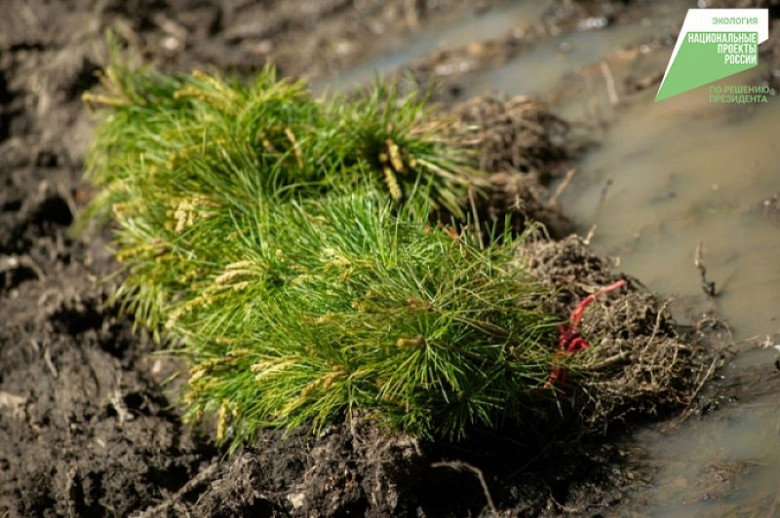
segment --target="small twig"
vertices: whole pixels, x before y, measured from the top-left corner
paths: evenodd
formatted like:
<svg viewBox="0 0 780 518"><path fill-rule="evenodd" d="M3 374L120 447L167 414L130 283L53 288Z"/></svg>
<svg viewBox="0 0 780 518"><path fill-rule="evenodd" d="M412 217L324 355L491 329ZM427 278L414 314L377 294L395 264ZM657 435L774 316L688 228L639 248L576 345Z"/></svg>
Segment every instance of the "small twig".
<svg viewBox="0 0 780 518"><path fill-rule="evenodd" d="M121 392L120 392L119 388L115 388L111 395L109 399L110 404L116 411L119 422L120 428L124 423L125 421L129 421L133 419L133 415L129 411L124 403Z"/></svg>
<svg viewBox="0 0 780 518"><path fill-rule="evenodd" d="M436 468L444 467L459 471L470 471L476 475L481 485L484 494L486 498L488 507L494 517L500 516L495 505L485 479L482 471L478 468L472 465L462 461L449 461L447 462L438 462L431 464L431 467Z"/></svg>
<svg viewBox="0 0 780 518"><path fill-rule="evenodd" d="M583 239L583 244L587 247L589 247L592 239L594 236L597 229L597 225L594 224L589 230L584 240Z"/></svg>
<svg viewBox="0 0 780 518"><path fill-rule="evenodd" d="M218 462L213 462L187 482L175 493L159 504L146 510L135 516L135 518L150 518L157 515L171 507L175 506L186 494L212 476L216 471L219 465Z"/></svg>
<svg viewBox="0 0 780 518"><path fill-rule="evenodd" d="M551 197L548 202L548 206L553 208L557 208L557 202L558 198L568 186L572 180L576 173L576 169L572 167L566 174L564 178L557 187L555 191Z"/></svg>
<svg viewBox="0 0 780 518"><path fill-rule="evenodd" d="M656 321L650 338L647 343L652 343L660 329L660 325L663 317L664 312L666 311L669 305L674 299L674 297L669 297L664 303L657 313L656 317Z"/></svg>
<svg viewBox="0 0 780 518"><path fill-rule="evenodd" d="M687 407L673 422L669 427L669 429L675 428L688 419L693 414L694 410L692 405L701 390L714 372L717 366L718 358L714 358L710 364L707 370L701 378L697 379L698 383L695 389L688 400Z"/></svg>
<svg viewBox="0 0 780 518"><path fill-rule="evenodd" d="M613 180L609 177L602 188L597 206L597 210L601 208L605 201L608 192L610 188L613 184Z"/></svg>
<svg viewBox="0 0 780 518"><path fill-rule="evenodd" d="M622 351L612 356L593 364L587 365L588 370L594 371L602 369L618 362L625 359L630 357L631 353L628 351Z"/></svg>
<svg viewBox="0 0 780 518"><path fill-rule="evenodd" d="M612 105L614 106L618 105L620 101L617 92L614 79L608 64L606 61L601 61L600 66L602 74L604 77L606 84L608 96Z"/></svg>
<svg viewBox="0 0 780 518"><path fill-rule="evenodd" d="M702 283L701 285L704 292L709 298L713 298L717 296L715 282L708 281L706 275L706 269L703 260L702 254L703 242L700 242L696 250L694 265L699 269Z"/></svg>
<svg viewBox="0 0 780 518"><path fill-rule="evenodd" d="M52 362L50 348L47 346L44 351L44 360L47 367L50 371L53 377L56 379L58 378L58 371Z"/></svg>
<svg viewBox="0 0 780 518"><path fill-rule="evenodd" d="M120 388L122 381L121 369L120 371L114 389L109 398L109 402L116 411L120 428L124 423L125 421L129 421L133 419L133 415L128 410L124 402Z"/></svg>
<svg viewBox="0 0 780 518"><path fill-rule="evenodd" d="M691 396L691 403L696 398L706 382L707 382L714 372L718 361L718 357L712 360L712 361L707 371L701 379L699 383L694 391Z"/></svg>

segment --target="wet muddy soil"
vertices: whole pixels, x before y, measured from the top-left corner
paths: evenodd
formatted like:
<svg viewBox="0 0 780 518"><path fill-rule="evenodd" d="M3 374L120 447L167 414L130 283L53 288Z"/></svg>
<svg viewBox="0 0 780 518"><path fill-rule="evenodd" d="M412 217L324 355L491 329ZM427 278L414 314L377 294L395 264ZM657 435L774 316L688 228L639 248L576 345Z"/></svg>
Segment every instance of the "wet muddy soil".
<svg viewBox="0 0 780 518"><path fill-rule="evenodd" d="M286 76L320 78L402 44L405 38L453 16L480 12L502 2L448 0L391 2L330 0L323 2L157 0L52 2L7 0L0 18L0 516L466 516L605 515L634 488L648 483L651 471L619 427L603 435L581 436L578 430L561 429L541 443L536 435L516 430L476 431L468 442L459 444L421 443L361 424L329 428L317 437L265 431L258 442L229 456L214 447L209 433L183 429L163 381L178 369L169 359L155 354L154 344L109 304L117 279L109 275L117 269L108 250L109 230L86 241L71 238L67 230L90 192L79 180L95 120L80 102L81 92L92 86L105 54L103 31L112 27L129 46L161 69L186 71L194 67L229 69L245 75L272 59ZM497 173L493 216L522 207L520 218L540 218L564 235L567 221L547 200L546 180L566 172L566 159L580 147L567 148L545 131L534 133L527 119L511 119L525 105L486 98L455 110L465 120L475 121L500 111L505 117L491 126L506 128L483 136L485 167ZM537 39L554 30L573 30L583 19L617 23L631 12L623 2L556 3ZM608 267L570 243L586 271L575 272L569 262L546 264L545 277L571 283L574 273L583 284L606 281ZM656 336L659 321L668 326L660 303L636 285L649 312L635 325ZM508 36L494 45L501 51L471 50L501 62L523 45ZM676 392L692 394L690 386L674 388L658 409L639 395L651 414L687 405L668 404ZM704 332L685 342L690 363L711 334ZM525 147L548 152L519 159L506 149ZM538 111L535 128L557 122ZM560 303L569 309L583 293L573 288L572 299ZM715 468L717 476L742 468L730 465ZM773 198L767 202L766 217L776 218ZM415 73L437 68L422 60ZM683 383L697 385L701 371ZM665 337L677 340L670 326Z"/></svg>

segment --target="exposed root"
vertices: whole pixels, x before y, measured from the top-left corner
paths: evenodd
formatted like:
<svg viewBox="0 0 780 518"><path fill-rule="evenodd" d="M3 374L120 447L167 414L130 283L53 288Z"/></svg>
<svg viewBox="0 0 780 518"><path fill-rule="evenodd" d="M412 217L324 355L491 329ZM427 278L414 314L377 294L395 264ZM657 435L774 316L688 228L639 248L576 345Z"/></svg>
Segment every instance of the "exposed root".
<svg viewBox="0 0 780 518"><path fill-rule="evenodd" d="M668 302L662 303L637 281L628 277L625 289L608 297L599 297L583 315L578 333L592 345L575 357L581 361L581 376L574 367L559 398L569 401L572 411L577 411L584 431L605 430L609 423L625 419L629 416L655 415L661 412L688 407L713 369L712 356L696 344L684 341L678 336L675 323L667 313ZM559 242L529 241L520 252L529 264L531 275L556 290L556 295L550 303L552 310L561 315L569 314L576 306L605 286L612 284L618 277L611 273L611 264L590 253L581 239L573 235Z"/></svg>
<svg viewBox="0 0 780 518"><path fill-rule="evenodd" d="M163 512L172 508L176 509L177 505L184 496L197 487L201 485L214 476L219 466L219 462L213 462L186 483L175 493L167 498L161 503L134 516L137 518L149 518L162 515Z"/></svg>
<svg viewBox="0 0 780 518"><path fill-rule="evenodd" d="M452 461L448 462L437 462L432 464L431 467L435 468L444 467L460 471L470 471L475 474L479 481L487 501L488 508L494 517L498 517L499 515L488 487L482 471L474 466L465 462L459 461Z"/></svg>

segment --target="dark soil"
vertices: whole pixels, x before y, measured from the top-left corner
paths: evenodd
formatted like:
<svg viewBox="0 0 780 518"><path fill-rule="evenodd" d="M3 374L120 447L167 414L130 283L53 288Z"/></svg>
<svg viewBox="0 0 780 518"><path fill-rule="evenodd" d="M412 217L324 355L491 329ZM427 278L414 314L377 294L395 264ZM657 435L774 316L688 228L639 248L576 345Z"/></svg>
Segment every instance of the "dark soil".
<svg viewBox="0 0 780 518"><path fill-rule="evenodd" d="M203 2L198 0L67 1L7 0L0 18L0 451L0 516L363 516L486 516L494 504L501 516L601 515L647 477L639 469L641 457L627 442L597 435L581 437L579 430L562 430L544 441L525 430L475 431L468 443L424 444L375 429L356 418L354 427L336 426L315 437L296 434L284 440L278 431L263 432L259 441L228 456L214 447L208 433L194 434L183 428L161 382L178 369L109 304L117 279L107 276L117 268L108 251L108 231L85 242L70 238L68 229L90 191L79 182L94 122L80 101L81 93L96 83L95 74L105 57L103 30L112 27L129 46L161 69L185 71L194 67L213 67L248 74L272 58L285 76L322 77L403 42L407 35L463 10L485 9L500 2L453 0L397 2L328 0L324 1ZM462 119L494 128L478 139L489 170L495 172L493 201L482 215L495 219L514 210L524 219L541 219L562 235L568 222L546 200L545 182L564 173L572 150L561 142L564 124L528 100L505 101L491 98L471 102L455 111ZM651 294L642 293L643 312L636 332L681 344ZM592 272L572 272L568 261L545 264L552 282L569 282L572 274L593 285L608 281L609 264L595 265ZM637 398L655 412L678 406L671 401L696 383L695 355L686 353L687 384L668 391L669 401ZM566 10L550 14L563 31L575 25L570 1ZM608 14L586 12L587 16L607 16L613 24L626 9L619 1ZM559 311L568 311L585 292L573 290ZM569 254L592 266L598 260L578 250ZM502 57L526 44L507 40ZM538 132L526 124L532 112ZM520 157L509 148L529 151Z"/></svg>

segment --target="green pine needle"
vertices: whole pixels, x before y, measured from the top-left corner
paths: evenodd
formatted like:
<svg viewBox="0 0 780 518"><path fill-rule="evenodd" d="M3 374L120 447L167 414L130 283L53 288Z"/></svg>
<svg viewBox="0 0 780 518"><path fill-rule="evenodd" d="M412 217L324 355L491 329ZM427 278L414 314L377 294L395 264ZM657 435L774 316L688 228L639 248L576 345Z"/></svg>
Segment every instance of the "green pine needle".
<svg viewBox="0 0 780 518"><path fill-rule="evenodd" d="M114 65L104 73L105 92L84 95L88 103L109 108L90 153L87 176L98 190L81 223L114 219L117 254L126 274L116 296L124 309L159 339L182 345L174 350L192 364L183 401L189 421L216 416L219 440L232 440L234 445L252 438L260 426L318 428L359 411L415 436L461 438L472 425L492 426L534 418L534 408L527 405L550 378L556 332L554 319L539 309L548 294L526 279L514 253L519 239L505 235L482 250L472 238L436 221L441 213L463 218L466 192L482 181L450 129L451 122L438 116L417 93L401 99L394 88L378 83L371 94L358 101L312 99L303 84L278 80L269 66L250 87L200 73L171 76Z"/></svg>

